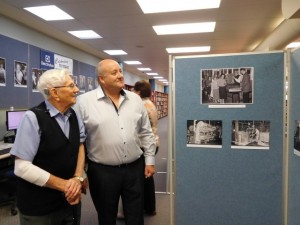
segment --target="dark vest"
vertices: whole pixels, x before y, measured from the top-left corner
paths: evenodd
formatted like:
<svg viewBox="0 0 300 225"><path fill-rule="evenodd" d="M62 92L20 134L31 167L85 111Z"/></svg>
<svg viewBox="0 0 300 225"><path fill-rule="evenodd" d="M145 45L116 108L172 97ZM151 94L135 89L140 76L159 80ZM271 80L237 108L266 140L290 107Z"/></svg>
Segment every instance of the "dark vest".
<svg viewBox="0 0 300 225"><path fill-rule="evenodd" d="M58 177L66 179L73 177L76 168L80 141L80 135L77 117L73 109L71 109L72 114L69 119L70 127L69 140L64 134L55 118L51 117L44 102L38 106L31 109L29 109L35 113L40 128L41 134L40 144L36 155L33 161L33 164L45 170ZM53 189L38 186L30 183L22 179L18 179L18 209L24 214L34 216L44 215L61 208L68 204L63 193Z"/></svg>

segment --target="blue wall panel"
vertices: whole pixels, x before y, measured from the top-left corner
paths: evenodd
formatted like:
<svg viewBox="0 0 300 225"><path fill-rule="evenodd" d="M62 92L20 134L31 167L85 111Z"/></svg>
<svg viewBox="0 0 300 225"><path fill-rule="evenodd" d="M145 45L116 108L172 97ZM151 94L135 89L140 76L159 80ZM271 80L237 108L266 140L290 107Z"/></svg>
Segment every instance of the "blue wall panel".
<svg viewBox="0 0 300 225"><path fill-rule="evenodd" d="M181 58L175 58L175 112L176 178L176 193L175 212L177 225L258 225L267 224L278 225L282 224L283 160L283 144L284 80L284 54L280 52L266 54L253 54ZM210 108L206 105L201 105L200 74L200 69L233 68L238 67L254 67L254 104L248 105L244 108ZM231 124L233 120L267 120L271 122L270 139L270 150L246 149L231 149ZM223 140L222 148L187 148L186 143L186 132L187 120L222 120L223 124L222 136Z"/></svg>
<svg viewBox="0 0 300 225"><path fill-rule="evenodd" d="M300 174L300 156L294 154L294 144L295 124L295 120L300 120L300 87L300 49L299 49L291 53L290 62L289 90L290 89L289 96L290 94L289 103L289 138L289 143L288 149L289 159L289 184L288 189L289 193L288 202L288 225L299 225L300 223Z"/></svg>

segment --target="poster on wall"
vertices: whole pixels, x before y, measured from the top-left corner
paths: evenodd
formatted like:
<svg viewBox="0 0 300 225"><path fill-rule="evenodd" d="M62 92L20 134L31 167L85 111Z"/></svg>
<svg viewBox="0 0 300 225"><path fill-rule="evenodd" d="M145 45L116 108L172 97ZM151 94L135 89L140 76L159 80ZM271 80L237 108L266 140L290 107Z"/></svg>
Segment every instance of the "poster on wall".
<svg viewBox="0 0 300 225"><path fill-rule="evenodd" d="M87 79L88 83L88 91L90 91L94 89L94 79L92 77L88 77Z"/></svg>
<svg viewBox="0 0 300 225"><path fill-rule="evenodd" d="M295 120L294 139L294 154L298 156L300 156L300 120Z"/></svg>
<svg viewBox="0 0 300 225"><path fill-rule="evenodd" d="M6 62L5 58L1 58L0 56L0 86L6 86Z"/></svg>
<svg viewBox="0 0 300 225"><path fill-rule="evenodd" d="M73 80L74 84L78 86L78 77L74 75L71 75L71 77Z"/></svg>
<svg viewBox="0 0 300 225"><path fill-rule="evenodd" d="M260 120L236 120L232 121L232 141L231 148L244 149L256 149L269 150L270 144L270 121Z"/></svg>
<svg viewBox="0 0 300 225"><path fill-rule="evenodd" d="M17 87L27 87L27 63L18 61L14 61L14 86Z"/></svg>
<svg viewBox="0 0 300 225"><path fill-rule="evenodd" d="M54 54L54 68L57 69L67 69L72 75L73 73L73 59L65 57L60 55Z"/></svg>
<svg viewBox="0 0 300 225"><path fill-rule="evenodd" d="M36 68L32 68L32 92L38 92L37 88L37 84L40 77L46 70L44 70Z"/></svg>
<svg viewBox="0 0 300 225"><path fill-rule="evenodd" d="M187 133L186 131L187 137L187 147L197 147L216 148L221 148L222 146L222 121L220 120L187 120Z"/></svg>
<svg viewBox="0 0 300 225"><path fill-rule="evenodd" d="M79 75L78 78L79 78L78 83L78 87L80 91L80 92L84 93L85 91L85 76L83 75Z"/></svg>
<svg viewBox="0 0 300 225"><path fill-rule="evenodd" d="M232 105L236 105L253 104L254 94L253 95L254 86L253 88L254 71L254 67L240 67L236 68L226 68L204 69L200 71L200 89L202 92L200 96L202 96L200 104L215 105Z"/></svg>

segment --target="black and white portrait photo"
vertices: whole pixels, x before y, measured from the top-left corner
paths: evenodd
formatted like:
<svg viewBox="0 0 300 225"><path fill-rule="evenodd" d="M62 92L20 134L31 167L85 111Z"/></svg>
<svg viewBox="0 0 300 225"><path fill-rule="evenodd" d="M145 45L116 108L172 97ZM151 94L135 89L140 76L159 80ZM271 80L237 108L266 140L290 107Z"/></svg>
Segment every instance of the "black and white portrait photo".
<svg viewBox="0 0 300 225"><path fill-rule="evenodd" d="M79 75L78 78L79 78L78 83L79 81L78 85L78 89L79 87L80 92L85 92L85 79L86 79L84 75Z"/></svg>
<svg viewBox="0 0 300 225"><path fill-rule="evenodd" d="M218 120L188 120L187 123L187 147L204 147L221 148L222 144L222 121Z"/></svg>
<svg viewBox="0 0 300 225"><path fill-rule="evenodd" d="M202 69L200 72L201 97L201 104L217 104L221 105L232 104L253 104L253 87L254 67L240 67L238 68L226 68L206 69Z"/></svg>
<svg viewBox="0 0 300 225"><path fill-rule="evenodd" d="M43 73L44 71L40 69L36 68L32 68L32 92L38 92L37 88L37 84L40 77Z"/></svg>
<svg viewBox="0 0 300 225"><path fill-rule="evenodd" d="M88 83L88 91L90 91L94 89L94 79L92 77L88 77L87 79Z"/></svg>
<svg viewBox="0 0 300 225"><path fill-rule="evenodd" d="M14 61L14 86L19 87L27 87L27 63L16 61Z"/></svg>
<svg viewBox="0 0 300 225"><path fill-rule="evenodd" d="M6 86L6 62L4 58L0 58L0 86Z"/></svg>
<svg viewBox="0 0 300 225"><path fill-rule="evenodd" d="M298 156L300 156L300 120L295 120L295 124L294 139L294 154Z"/></svg>
<svg viewBox="0 0 300 225"><path fill-rule="evenodd" d="M232 122L232 143L231 147L233 148L246 149L261 149L268 150L270 145L270 121L242 120L235 120L233 121Z"/></svg>

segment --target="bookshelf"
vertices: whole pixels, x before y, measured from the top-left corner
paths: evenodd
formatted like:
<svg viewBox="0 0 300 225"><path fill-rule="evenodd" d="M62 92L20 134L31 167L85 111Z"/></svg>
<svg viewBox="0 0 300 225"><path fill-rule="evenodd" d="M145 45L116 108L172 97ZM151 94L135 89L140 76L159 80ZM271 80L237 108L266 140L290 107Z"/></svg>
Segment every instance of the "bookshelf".
<svg viewBox="0 0 300 225"><path fill-rule="evenodd" d="M168 94L166 93L156 91L152 91L151 99L154 103L157 109L158 113L158 119L159 119L168 115Z"/></svg>

